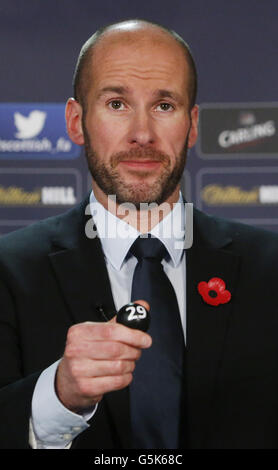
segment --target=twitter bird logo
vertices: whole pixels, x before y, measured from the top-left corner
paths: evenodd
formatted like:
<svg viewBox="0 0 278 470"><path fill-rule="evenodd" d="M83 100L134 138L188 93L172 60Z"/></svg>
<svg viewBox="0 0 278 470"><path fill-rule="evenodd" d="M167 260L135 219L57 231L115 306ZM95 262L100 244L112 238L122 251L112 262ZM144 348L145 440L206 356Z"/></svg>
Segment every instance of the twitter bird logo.
<svg viewBox="0 0 278 470"><path fill-rule="evenodd" d="M15 133L15 137L21 139L30 139L38 135L42 130L44 126L46 118L47 113L37 110L32 110L27 117L18 112L14 112L14 122L18 132Z"/></svg>

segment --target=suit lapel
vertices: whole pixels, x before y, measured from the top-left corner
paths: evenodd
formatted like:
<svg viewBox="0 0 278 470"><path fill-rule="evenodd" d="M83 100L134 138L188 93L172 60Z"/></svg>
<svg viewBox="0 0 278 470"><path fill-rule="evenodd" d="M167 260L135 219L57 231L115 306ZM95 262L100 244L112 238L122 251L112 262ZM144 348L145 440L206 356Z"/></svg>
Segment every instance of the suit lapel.
<svg viewBox="0 0 278 470"><path fill-rule="evenodd" d="M106 268L99 239L91 240L91 247L87 246L63 249L50 254L49 257L63 296L66 302L74 323L89 321L105 321L105 317L101 316L102 309L108 319L112 318L115 314L115 309Z"/></svg>
<svg viewBox="0 0 278 470"><path fill-rule="evenodd" d="M186 350L187 398L187 419L189 444L190 448L195 447L199 448L205 446L206 436L209 423L212 418L211 411L214 394L226 336L229 327L233 306L239 262L238 256L230 252L228 247L232 244L232 239L226 236L225 228L215 224L215 220L195 210L194 227L194 234L193 247L186 252L187 278L187 346ZM200 281L208 281L214 277L219 277L226 283L226 287L232 294L230 302L215 307L206 303L198 292L197 287Z"/></svg>
<svg viewBox="0 0 278 470"><path fill-rule="evenodd" d="M74 324L87 321L106 321L105 318L110 319L115 315L116 311L104 258L100 241L97 237L90 239L85 235L85 226L89 219L85 214L85 209L88 203L88 198L83 203L60 219L60 225L52 240L52 251L48 256L61 291ZM108 394L103 398L105 405L100 402L100 413L103 406L107 405L117 433L122 443L123 448L129 447L130 425L129 412L128 389Z"/></svg>

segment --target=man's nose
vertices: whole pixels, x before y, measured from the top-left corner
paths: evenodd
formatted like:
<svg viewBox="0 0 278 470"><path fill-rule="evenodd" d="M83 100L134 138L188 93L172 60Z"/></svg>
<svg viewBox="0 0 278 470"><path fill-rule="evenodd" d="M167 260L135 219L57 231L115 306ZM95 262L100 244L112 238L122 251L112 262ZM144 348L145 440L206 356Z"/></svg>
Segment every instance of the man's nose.
<svg viewBox="0 0 278 470"><path fill-rule="evenodd" d="M129 143L138 145L143 146L154 143L156 139L155 137L154 124L151 117L147 111L140 111L134 112L130 124L128 140L129 140Z"/></svg>

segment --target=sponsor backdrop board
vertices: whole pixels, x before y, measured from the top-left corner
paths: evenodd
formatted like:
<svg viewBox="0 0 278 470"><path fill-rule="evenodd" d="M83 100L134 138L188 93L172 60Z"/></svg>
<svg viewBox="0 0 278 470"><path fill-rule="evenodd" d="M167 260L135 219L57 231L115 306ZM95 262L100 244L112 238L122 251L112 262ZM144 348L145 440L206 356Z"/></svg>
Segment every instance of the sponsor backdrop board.
<svg viewBox="0 0 278 470"><path fill-rule="evenodd" d="M225 209L225 217L236 219L247 223L264 225L264 223L273 225L273 229L278 223L278 186L277 182L278 176L278 167L273 167L263 168L257 167L233 167L221 169L217 168L205 168L199 171L197 178L197 192L198 196L197 201L198 207L217 216L222 216Z"/></svg>
<svg viewBox="0 0 278 470"><path fill-rule="evenodd" d="M200 114L199 139L197 145L197 149L200 156L205 159L216 159L218 158L223 160L236 159L256 158L261 159L269 157L278 157L278 103L252 103L248 104L219 103L217 104L202 104L200 107Z"/></svg>
<svg viewBox="0 0 278 470"><path fill-rule="evenodd" d="M182 185L187 200L209 213L234 219L278 232L278 107L277 90L278 76L277 47L277 27L278 5L276 0L231 2L199 0L144 0L140 2L101 0L69 0L65 1L11 0L0 5L1 53L0 100L0 235L25 226L35 221L64 211L80 201L90 190L90 181L83 149L70 141L66 132L64 113L66 100L72 95L72 78L78 53L85 40L99 27L111 22L137 17L158 22L177 31L191 46L199 74L199 87L197 101L200 106L199 141L195 148L190 150Z"/></svg>

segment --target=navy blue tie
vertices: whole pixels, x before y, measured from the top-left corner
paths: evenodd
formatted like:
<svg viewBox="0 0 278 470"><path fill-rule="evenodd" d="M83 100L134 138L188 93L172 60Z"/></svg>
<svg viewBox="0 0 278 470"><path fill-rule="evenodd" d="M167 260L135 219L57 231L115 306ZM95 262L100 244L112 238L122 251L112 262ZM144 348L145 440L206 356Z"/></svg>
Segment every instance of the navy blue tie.
<svg viewBox="0 0 278 470"><path fill-rule="evenodd" d="M181 416L181 400L183 365L184 347L184 339L177 300L175 292L171 283L164 271L161 261L169 255L163 244L156 238L143 238L139 237L132 246L130 252L138 259L133 278L131 301L143 299L150 303L151 322L149 332L153 340L151 348L142 352L141 358L137 361L130 389L131 419L133 435L133 447L145 449L149 448L172 449L178 448L179 442L179 431Z"/></svg>

